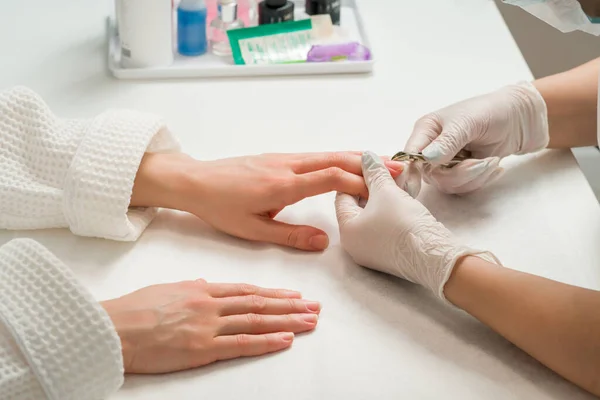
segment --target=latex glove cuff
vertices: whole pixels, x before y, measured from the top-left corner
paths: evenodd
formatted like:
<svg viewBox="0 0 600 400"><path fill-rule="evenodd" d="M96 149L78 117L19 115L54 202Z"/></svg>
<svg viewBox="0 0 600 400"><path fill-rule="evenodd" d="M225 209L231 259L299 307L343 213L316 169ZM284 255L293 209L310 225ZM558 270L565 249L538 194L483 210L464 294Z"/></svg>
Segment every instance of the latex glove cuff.
<svg viewBox="0 0 600 400"><path fill-rule="evenodd" d="M448 304L454 307L454 305L446 299L444 292L445 286L452 274L457 262L461 259L467 256L472 256L477 257L491 263L501 266L503 265L498 258L492 253L488 251L483 251L466 247L460 247L448 255L449 262L447 268L443 268L444 275L441 278L440 284L436 287L431 288L438 297Z"/></svg>

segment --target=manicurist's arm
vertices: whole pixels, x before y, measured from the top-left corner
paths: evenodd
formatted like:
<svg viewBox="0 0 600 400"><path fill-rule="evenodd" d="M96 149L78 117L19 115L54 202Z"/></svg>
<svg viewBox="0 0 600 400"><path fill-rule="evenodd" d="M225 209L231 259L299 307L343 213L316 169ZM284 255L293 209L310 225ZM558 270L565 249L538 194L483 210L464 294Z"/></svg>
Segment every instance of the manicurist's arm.
<svg viewBox="0 0 600 400"><path fill-rule="evenodd" d="M446 298L455 305L469 313L554 371L596 395L600 395L600 292L581 288L501 267L476 257L467 257L458 262L445 287Z"/></svg>
<svg viewBox="0 0 600 400"><path fill-rule="evenodd" d="M548 110L548 122L550 137L549 148L567 148L597 145L597 127L598 79L600 71L600 57L568 71L537 80L533 83L544 99Z"/></svg>
<svg viewBox="0 0 600 400"><path fill-rule="evenodd" d="M447 301L470 314L562 376L596 395L600 395L600 292L580 288L504 268L493 254L475 249L463 243L431 215L423 205L398 187L375 155L368 153L363 158L363 169L370 196L365 208L360 207L356 198L345 194L337 195L336 206L342 245L357 263L366 267L391 274L421 285L430 290L443 301Z"/></svg>

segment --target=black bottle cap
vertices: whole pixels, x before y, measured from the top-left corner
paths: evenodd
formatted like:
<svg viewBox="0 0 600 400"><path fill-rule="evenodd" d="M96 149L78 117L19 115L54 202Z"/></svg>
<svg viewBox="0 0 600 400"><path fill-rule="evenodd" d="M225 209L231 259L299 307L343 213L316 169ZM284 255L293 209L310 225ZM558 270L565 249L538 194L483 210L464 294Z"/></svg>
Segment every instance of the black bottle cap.
<svg viewBox="0 0 600 400"><path fill-rule="evenodd" d="M305 5L306 14L311 15L328 14L331 16L333 24L340 25L341 9L341 0L306 0Z"/></svg>
<svg viewBox="0 0 600 400"><path fill-rule="evenodd" d="M266 5L271 8L277 8L285 6L288 1L289 0L265 0Z"/></svg>

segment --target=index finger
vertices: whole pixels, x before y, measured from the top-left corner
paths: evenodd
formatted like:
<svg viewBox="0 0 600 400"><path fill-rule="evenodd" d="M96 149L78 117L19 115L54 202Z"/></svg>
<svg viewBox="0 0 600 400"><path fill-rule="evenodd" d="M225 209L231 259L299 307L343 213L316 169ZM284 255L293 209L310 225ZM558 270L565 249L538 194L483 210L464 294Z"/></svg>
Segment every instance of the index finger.
<svg viewBox="0 0 600 400"><path fill-rule="evenodd" d="M292 165L293 171L297 174L303 174L321 170L334 167L340 168L346 171L357 175L361 175L361 158L362 152L325 152L323 153L318 153L306 154L302 157L297 159Z"/></svg>
<svg viewBox="0 0 600 400"><path fill-rule="evenodd" d="M303 297L300 292L283 289L268 289L253 285L247 284L212 283L208 285L208 292L212 297L217 298L247 296L254 295L269 298L283 298L299 299Z"/></svg>
<svg viewBox="0 0 600 400"><path fill-rule="evenodd" d="M368 198L369 193L363 177L355 174L350 173L340 168L334 167L297 176L293 196L292 202L296 202L300 200L334 191L345 193L366 198Z"/></svg>
<svg viewBox="0 0 600 400"><path fill-rule="evenodd" d="M338 168L350 173L360 176L362 175L361 157L363 152L332 152L328 153L318 153L308 154L294 162L291 169L297 174L304 174L334 168ZM403 165L399 162L389 160L384 157L384 161L391 173L395 176L401 172Z"/></svg>

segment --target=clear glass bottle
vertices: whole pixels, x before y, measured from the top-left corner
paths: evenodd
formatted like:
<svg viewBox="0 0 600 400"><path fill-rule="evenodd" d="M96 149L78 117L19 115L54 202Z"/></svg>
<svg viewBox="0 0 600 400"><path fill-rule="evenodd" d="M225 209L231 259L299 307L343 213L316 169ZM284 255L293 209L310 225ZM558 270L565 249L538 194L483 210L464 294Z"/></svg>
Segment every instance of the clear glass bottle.
<svg viewBox="0 0 600 400"><path fill-rule="evenodd" d="M246 0L247 4L246 6L248 10L247 12L248 26L254 26L258 25L258 1L256 0Z"/></svg>
<svg viewBox="0 0 600 400"><path fill-rule="evenodd" d="M237 0L238 6L238 19L242 20L246 27L252 27L258 25L258 0ZM216 18L218 18L217 13L218 15L217 6L218 0L206 0L208 11L207 27Z"/></svg>
<svg viewBox="0 0 600 400"><path fill-rule="evenodd" d="M209 32L210 47L213 54L223 57L231 56L232 52L227 33L228 30L233 29L244 28L244 23L238 17L238 5L237 0L218 0L217 6L218 8L218 17L211 22Z"/></svg>

